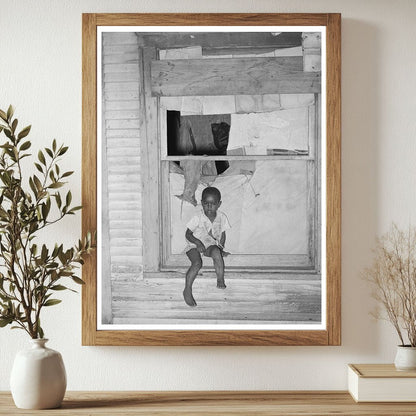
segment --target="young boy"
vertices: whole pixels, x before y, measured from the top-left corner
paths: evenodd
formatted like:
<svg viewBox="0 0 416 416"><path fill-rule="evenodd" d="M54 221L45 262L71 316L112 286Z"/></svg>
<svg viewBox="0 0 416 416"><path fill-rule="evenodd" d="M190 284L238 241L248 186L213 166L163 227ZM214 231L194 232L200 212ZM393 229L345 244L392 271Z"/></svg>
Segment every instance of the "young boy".
<svg viewBox="0 0 416 416"><path fill-rule="evenodd" d="M201 199L202 209L199 215L195 215L188 223L185 235L188 244L186 248L186 253L191 262L191 265L186 274L185 288L183 292L184 299L187 305L192 306L197 306L192 293L192 285L198 273L202 266L202 261L201 254L212 258L217 278L217 287L224 290L226 287L224 279L224 262L223 257L229 254L223 251L226 238L226 230L230 229L231 227L225 214L217 209L221 206L221 193L216 187L208 187L203 190Z"/></svg>

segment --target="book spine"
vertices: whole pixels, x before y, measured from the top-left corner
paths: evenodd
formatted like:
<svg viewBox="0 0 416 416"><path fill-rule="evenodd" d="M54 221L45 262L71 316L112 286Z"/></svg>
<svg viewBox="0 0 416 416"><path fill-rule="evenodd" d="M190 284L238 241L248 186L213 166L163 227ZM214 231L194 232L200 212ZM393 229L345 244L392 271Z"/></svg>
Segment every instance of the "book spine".
<svg viewBox="0 0 416 416"><path fill-rule="evenodd" d="M351 367L348 367L348 388L349 392L355 401L358 402L359 400L359 392L358 386L359 382L359 378L358 376Z"/></svg>

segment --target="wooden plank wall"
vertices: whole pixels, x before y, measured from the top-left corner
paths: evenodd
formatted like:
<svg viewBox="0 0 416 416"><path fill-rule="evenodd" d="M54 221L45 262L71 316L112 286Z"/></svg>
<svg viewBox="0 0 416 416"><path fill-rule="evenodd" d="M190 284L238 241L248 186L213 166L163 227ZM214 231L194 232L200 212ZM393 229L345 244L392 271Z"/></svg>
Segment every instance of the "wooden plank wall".
<svg viewBox="0 0 416 416"><path fill-rule="evenodd" d="M109 246L110 259L102 259L111 265L111 280L135 280L142 277L142 232L141 177L140 173L141 151L139 124L139 52L137 36L133 33L112 33L108 32L103 35L103 92L104 98L103 109L104 113L103 156L106 160L108 168L108 188L103 190L103 202L108 196L108 221L104 218L103 225L109 224L108 231L111 240L106 242Z"/></svg>
<svg viewBox="0 0 416 416"><path fill-rule="evenodd" d="M303 62L301 57L289 57L245 58L217 59L184 59L152 61L152 94L159 96L216 95L245 94L304 93L320 93L321 87L320 73L303 71Z"/></svg>

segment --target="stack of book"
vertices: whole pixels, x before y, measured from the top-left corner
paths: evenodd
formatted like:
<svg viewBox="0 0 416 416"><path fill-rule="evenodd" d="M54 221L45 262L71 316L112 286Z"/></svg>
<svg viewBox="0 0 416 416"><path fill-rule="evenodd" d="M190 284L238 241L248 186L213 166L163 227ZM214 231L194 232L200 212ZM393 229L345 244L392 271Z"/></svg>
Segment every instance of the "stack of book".
<svg viewBox="0 0 416 416"><path fill-rule="evenodd" d="M393 364L349 364L348 369L348 388L350 393L356 402L416 402L416 371L398 371Z"/></svg>

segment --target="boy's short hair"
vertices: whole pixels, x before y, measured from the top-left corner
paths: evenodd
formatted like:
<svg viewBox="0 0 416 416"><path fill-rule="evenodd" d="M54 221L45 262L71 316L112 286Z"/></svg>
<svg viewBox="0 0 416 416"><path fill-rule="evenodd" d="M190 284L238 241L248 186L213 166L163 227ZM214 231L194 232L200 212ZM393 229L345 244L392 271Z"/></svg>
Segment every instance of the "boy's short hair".
<svg viewBox="0 0 416 416"><path fill-rule="evenodd" d="M205 200L204 199L207 195L211 195L217 197L219 202L220 200L221 202L221 194L219 190L215 187L206 187L202 192L201 200Z"/></svg>

